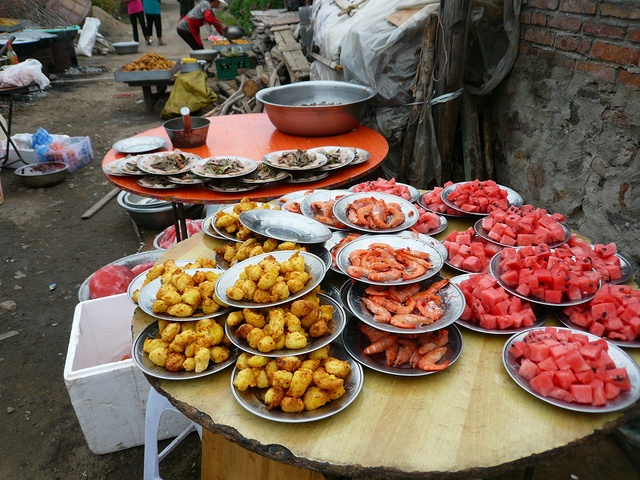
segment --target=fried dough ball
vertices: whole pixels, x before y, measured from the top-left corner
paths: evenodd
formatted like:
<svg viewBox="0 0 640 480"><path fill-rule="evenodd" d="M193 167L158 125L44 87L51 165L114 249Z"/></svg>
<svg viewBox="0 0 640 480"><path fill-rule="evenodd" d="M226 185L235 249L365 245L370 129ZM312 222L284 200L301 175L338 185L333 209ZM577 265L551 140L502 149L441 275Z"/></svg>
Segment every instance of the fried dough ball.
<svg viewBox="0 0 640 480"><path fill-rule="evenodd" d="M244 299L244 291L240 288L234 285L234 286L228 288L225 292L227 296L233 300L238 301L240 301Z"/></svg>
<svg viewBox="0 0 640 480"><path fill-rule="evenodd" d="M284 316L285 316L285 325L286 329L290 332L300 332L302 329L301 322L299 318L290 312L286 312Z"/></svg>
<svg viewBox="0 0 640 480"><path fill-rule="evenodd" d="M231 327L241 324L244 320L244 315L242 311L241 310L237 310L232 312L227 316L226 323Z"/></svg>
<svg viewBox="0 0 640 480"><path fill-rule="evenodd" d="M194 287L194 281L192 276L183 272L178 274L174 274L171 278L171 282L179 292L183 292L189 287Z"/></svg>
<svg viewBox="0 0 640 480"><path fill-rule="evenodd" d="M248 343L251 348L258 349L259 341L266 336L264 332L259 328L253 328L247 335L246 339Z"/></svg>
<svg viewBox="0 0 640 480"><path fill-rule="evenodd" d="M291 295L291 291L287 283L278 281L272 287L270 292L272 296L276 297L276 301L283 300L287 298Z"/></svg>
<svg viewBox="0 0 640 480"><path fill-rule="evenodd" d="M333 318L334 311L334 307L331 305L324 304L326 305L321 305L319 306L320 312L320 318L326 321L328 321Z"/></svg>
<svg viewBox="0 0 640 480"><path fill-rule="evenodd" d="M321 360L316 358L317 359L312 359L308 358L301 363L300 369L305 369L310 371L311 372L315 371L320 366L321 362Z"/></svg>
<svg viewBox="0 0 640 480"><path fill-rule="evenodd" d="M333 357L329 357L324 361L323 365L327 373L331 374L344 379L349 373L351 368L349 363L346 361L338 359Z"/></svg>
<svg viewBox="0 0 640 480"><path fill-rule="evenodd" d="M143 352L149 353L157 348L167 348L170 344L161 338L145 338L143 346Z"/></svg>
<svg viewBox="0 0 640 480"><path fill-rule="evenodd" d="M200 308L202 309L203 314L208 315L215 313L221 308L221 305L215 301L211 298L203 298L200 304Z"/></svg>
<svg viewBox="0 0 640 480"><path fill-rule="evenodd" d="M312 372L313 383L314 382L316 386L320 387L321 389L331 391L343 386L344 380L326 372L326 370L322 367L321 367Z"/></svg>
<svg viewBox="0 0 640 480"><path fill-rule="evenodd" d="M166 360L165 368L170 371L175 372L179 371L183 369L183 364L187 357L183 354L175 351L169 354Z"/></svg>
<svg viewBox="0 0 640 480"><path fill-rule="evenodd" d="M257 348L260 352L265 353L266 353L270 352L274 350L276 345L274 340L273 337L269 336L270 335L265 335L258 341Z"/></svg>
<svg viewBox="0 0 640 480"><path fill-rule="evenodd" d="M299 349L304 348L307 344L307 338L300 332L290 332L285 335L285 344L286 348L293 349Z"/></svg>
<svg viewBox="0 0 640 480"><path fill-rule="evenodd" d="M302 397L310 384L313 380L313 376L311 371L304 369L299 369L293 373L289 388L285 395L292 397Z"/></svg>
<svg viewBox="0 0 640 480"><path fill-rule="evenodd" d="M305 407L304 401L300 398L295 398L291 396L285 396L282 400L280 404L280 408L281 408L283 412L296 413L304 411Z"/></svg>
<svg viewBox="0 0 640 480"><path fill-rule="evenodd" d="M140 289L136 289L132 294L132 301L137 304L139 299Z"/></svg>
<svg viewBox="0 0 640 480"><path fill-rule="evenodd" d="M271 410L279 406L284 398L284 388L276 386L268 389L266 393L265 392L264 402L267 406L268 410Z"/></svg>
<svg viewBox="0 0 640 480"><path fill-rule="evenodd" d="M163 332L167 325L168 325L173 322L168 321L170 320L158 319L158 329L160 334Z"/></svg>
<svg viewBox="0 0 640 480"><path fill-rule="evenodd" d="M183 318L190 317L194 313L195 309L193 306L185 303L180 303L175 305L170 305L167 309L167 314L176 317Z"/></svg>
<svg viewBox="0 0 640 480"><path fill-rule="evenodd" d="M269 379L274 387L281 387L286 390L288 390L291 384L291 380L293 377L293 373L289 372L285 370L279 370L274 372Z"/></svg>
<svg viewBox="0 0 640 480"><path fill-rule="evenodd" d="M198 307L202 299L202 296L198 287L187 287L181 297L182 298L182 302L193 307L194 309Z"/></svg>
<svg viewBox="0 0 640 480"><path fill-rule="evenodd" d="M264 290L268 290L272 288L275 284L278 279L280 272L279 268L275 267L265 271L265 272L260 278L257 284L257 288Z"/></svg>
<svg viewBox="0 0 640 480"><path fill-rule="evenodd" d="M242 370L250 367L248 365L247 362L248 360L251 356L251 354L247 352L243 352L237 357L236 362L236 367L238 370Z"/></svg>
<svg viewBox="0 0 640 480"><path fill-rule="evenodd" d="M331 400L335 400L339 398L346 393L344 386L342 386L338 388L329 392L329 396Z"/></svg>
<svg viewBox="0 0 640 480"><path fill-rule="evenodd" d="M248 279L244 279L239 285L242 291L244 292L243 297L244 299L248 300L252 299L255 293L259 289L255 281Z"/></svg>
<svg viewBox="0 0 640 480"><path fill-rule="evenodd" d="M264 314L260 313L260 312L253 309L245 308L243 311L244 318L247 323L252 325L258 328L262 328L266 325L267 321Z"/></svg>
<svg viewBox="0 0 640 480"><path fill-rule="evenodd" d="M204 347L199 347L196 352L194 357L195 361L195 373L200 373L207 369L209 364L210 356L210 352L208 348Z"/></svg>
<svg viewBox="0 0 640 480"><path fill-rule="evenodd" d="M309 329L309 335L314 338L316 338L326 335L329 330L327 323L323 320L319 320L311 325Z"/></svg>
<svg viewBox="0 0 640 480"><path fill-rule="evenodd" d="M251 331L252 331L257 328L247 323L244 323L237 328L235 333L237 337L246 339Z"/></svg>
<svg viewBox="0 0 640 480"><path fill-rule="evenodd" d="M276 338L274 338L275 345L274 350L282 350L285 346L286 341L286 337L284 334Z"/></svg>
<svg viewBox="0 0 640 480"><path fill-rule="evenodd" d="M311 275L306 272L291 272L288 276L289 278L286 283L291 293L295 294L304 289L305 285L311 280Z"/></svg>
<svg viewBox="0 0 640 480"><path fill-rule="evenodd" d="M284 273L296 271L301 272L305 271L305 263L304 258L296 251L289 259L284 261L280 263L280 270Z"/></svg>
<svg viewBox="0 0 640 480"><path fill-rule="evenodd" d="M256 289L253 296L253 301L256 303L270 303L278 300L277 296L273 295L268 291L263 290L259 289Z"/></svg>
<svg viewBox="0 0 640 480"><path fill-rule="evenodd" d="M285 370L292 373L296 371L301 366L302 362L299 357L295 356L285 356L276 358L276 364L279 370Z"/></svg>
<svg viewBox="0 0 640 480"><path fill-rule="evenodd" d="M206 280L199 283L198 284L198 289L200 293L203 298L209 298L213 297L215 290L215 281Z"/></svg>
<svg viewBox="0 0 640 480"><path fill-rule="evenodd" d="M196 337L195 331L191 330L185 330L180 333L174 337L173 341L171 342L170 347L173 351L179 352L183 352L187 345L195 341Z"/></svg>
<svg viewBox="0 0 640 480"><path fill-rule="evenodd" d="M279 370L276 359L272 359L268 361L264 367L264 370L267 374L269 378L277 371Z"/></svg>
<svg viewBox="0 0 640 480"><path fill-rule="evenodd" d="M305 410L311 411L321 407L330 401L330 397L328 393L317 386L310 386L307 390L303 396L303 401L305 406Z"/></svg>
<svg viewBox="0 0 640 480"><path fill-rule="evenodd" d="M238 371L234 379L233 384L239 391L246 391L250 387L255 386L254 379L254 375L252 370L247 368L242 370Z"/></svg>
<svg viewBox="0 0 640 480"><path fill-rule="evenodd" d="M223 346L219 346L215 345L209 349L211 362L212 361L217 364L225 361L229 358L230 354L229 349Z"/></svg>
<svg viewBox="0 0 640 480"><path fill-rule="evenodd" d="M143 282L143 286L155 279L159 277L163 274L165 268L164 264L159 264L161 265L154 265L147 273Z"/></svg>
<svg viewBox="0 0 640 480"><path fill-rule="evenodd" d="M291 313L299 318L303 317L309 313L314 310L315 306L311 301L304 299L300 299L291 303L290 310Z"/></svg>
<svg viewBox="0 0 640 480"><path fill-rule="evenodd" d="M174 285L168 283L160 286L155 298L164 302L169 305L174 305L180 303L182 299L180 293L176 289Z"/></svg>
<svg viewBox="0 0 640 480"><path fill-rule="evenodd" d="M267 357L260 355L252 355L254 356L250 356L247 360L247 366L251 368L260 368L265 367L270 360L269 357Z"/></svg>
<svg viewBox="0 0 640 480"><path fill-rule="evenodd" d="M305 329L309 329L312 325L318 321L320 317L320 311L318 306L314 305L312 311L305 315L300 318L301 322L301 326Z"/></svg>
<svg viewBox="0 0 640 480"><path fill-rule="evenodd" d="M264 252L267 253L273 251L277 248L280 249L279 246L280 246L278 240L270 238L266 240L265 241L262 246ZM283 242L286 243L291 243L289 242Z"/></svg>
<svg viewBox="0 0 640 480"><path fill-rule="evenodd" d="M269 388L271 385L269 377L267 373L264 369L253 369L255 388Z"/></svg>
<svg viewBox="0 0 640 480"><path fill-rule="evenodd" d="M167 359L171 352L167 346L167 348L159 347L149 352L149 359L155 364L159 366L164 368L166 364Z"/></svg>
<svg viewBox="0 0 640 480"><path fill-rule="evenodd" d="M209 348L218 343L219 343L223 336L224 335L220 336L219 340L215 341L216 339L213 333L209 331L198 332L195 342L193 344L199 347Z"/></svg>
<svg viewBox="0 0 640 480"><path fill-rule="evenodd" d="M194 357L187 357L183 363L183 369L188 372L190 372L195 371L196 367L196 362Z"/></svg>
<svg viewBox="0 0 640 480"><path fill-rule="evenodd" d="M180 323L172 322L167 325L161 332L161 337L163 341L170 343L174 340L175 336L180 333L181 327Z"/></svg>

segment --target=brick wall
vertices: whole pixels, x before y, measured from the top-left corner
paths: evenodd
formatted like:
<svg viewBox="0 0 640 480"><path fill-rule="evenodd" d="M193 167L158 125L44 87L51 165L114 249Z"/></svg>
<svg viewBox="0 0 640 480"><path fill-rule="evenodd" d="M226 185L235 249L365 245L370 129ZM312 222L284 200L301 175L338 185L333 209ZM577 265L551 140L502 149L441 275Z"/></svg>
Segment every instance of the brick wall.
<svg viewBox="0 0 640 480"><path fill-rule="evenodd" d="M640 90L640 1L636 0L522 0L520 53L554 58L559 63L571 69L581 70L594 77L607 82L624 84Z"/></svg>

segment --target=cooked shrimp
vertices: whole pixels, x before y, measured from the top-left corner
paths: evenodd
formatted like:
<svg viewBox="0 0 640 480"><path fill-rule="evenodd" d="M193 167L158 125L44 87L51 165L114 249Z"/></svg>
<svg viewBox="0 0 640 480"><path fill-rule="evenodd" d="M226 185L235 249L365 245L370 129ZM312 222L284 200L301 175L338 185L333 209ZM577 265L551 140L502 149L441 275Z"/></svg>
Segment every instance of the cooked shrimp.
<svg viewBox="0 0 640 480"><path fill-rule="evenodd" d="M449 366L450 362L446 361L442 364L438 365L437 362L445 355L447 351L447 347L441 347L433 350L425 354L419 361L418 366L421 370L426 371L437 371L445 369Z"/></svg>
<svg viewBox="0 0 640 480"><path fill-rule="evenodd" d="M387 334L379 340L366 347L363 351L366 355L370 355L382 352L392 347L397 346L397 340L395 336L390 334Z"/></svg>
<svg viewBox="0 0 640 480"><path fill-rule="evenodd" d="M372 312L375 320L384 323L389 323L392 317L391 313L388 310L372 301L371 299L364 297L363 300L365 304L367 309Z"/></svg>

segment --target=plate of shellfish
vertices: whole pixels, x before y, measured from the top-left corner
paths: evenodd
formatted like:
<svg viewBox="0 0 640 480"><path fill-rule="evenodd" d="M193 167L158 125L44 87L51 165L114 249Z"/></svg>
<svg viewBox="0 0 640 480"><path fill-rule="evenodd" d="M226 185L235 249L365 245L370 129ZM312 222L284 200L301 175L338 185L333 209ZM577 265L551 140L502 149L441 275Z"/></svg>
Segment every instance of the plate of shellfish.
<svg viewBox="0 0 640 480"><path fill-rule="evenodd" d="M414 225L419 220L419 213L415 206L410 202L394 195L374 192L353 193L337 200L334 205L333 212L337 220L351 228L369 233L391 233L404 230Z"/></svg>

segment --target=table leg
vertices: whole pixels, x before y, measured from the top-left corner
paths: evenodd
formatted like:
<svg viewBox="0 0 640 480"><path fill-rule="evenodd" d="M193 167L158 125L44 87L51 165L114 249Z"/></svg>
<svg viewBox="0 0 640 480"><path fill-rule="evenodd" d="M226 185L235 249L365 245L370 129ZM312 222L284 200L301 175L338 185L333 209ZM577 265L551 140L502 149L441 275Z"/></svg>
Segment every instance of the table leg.
<svg viewBox="0 0 640 480"><path fill-rule="evenodd" d="M154 108L155 102L153 95L151 91L151 86L142 86L144 100L146 108L148 112L154 112Z"/></svg>
<svg viewBox="0 0 640 480"><path fill-rule="evenodd" d="M178 243L183 240L182 237L181 233L180 216L178 209L178 203L174 202L172 202L172 208L174 216L174 224L176 239L176 243Z"/></svg>
<svg viewBox="0 0 640 480"><path fill-rule="evenodd" d="M188 232L187 228L185 215L184 204L180 203L178 203L178 219L180 224L181 232L181 239L184 240L188 238Z"/></svg>
<svg viewBox="0 0 640 480"><path fill-rule="evenodd" d="M26 165L27 164L24 160L19 150L11 138L11 130L13 110L13 93L9 97L9 109L6 129L0 121L0 128L6 136L6 149L4 157L4 166L8 166L19 161ZM10 147L12 146L17 155L18 160L8 163Z"/></svg>

